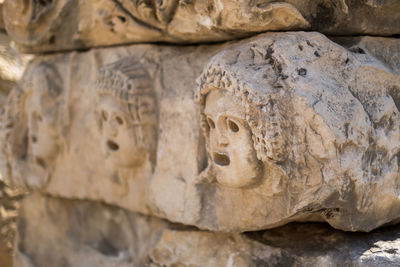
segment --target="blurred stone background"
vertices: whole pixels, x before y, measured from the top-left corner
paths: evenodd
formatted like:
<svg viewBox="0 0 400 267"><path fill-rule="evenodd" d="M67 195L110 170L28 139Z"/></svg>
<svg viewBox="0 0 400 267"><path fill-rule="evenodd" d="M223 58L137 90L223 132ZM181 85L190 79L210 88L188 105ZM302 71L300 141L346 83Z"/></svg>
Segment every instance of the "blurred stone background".
<svg viewBox="0 0 400 267"><path fill-rule="evenodd" d="M18 211L20 201L26 193L24 190L11 187L5 184L1 175L0 176L0 266L12 266L12 254L15 235ZM3 0L1 0L0 3L0 112L3 113L3 107L9 92L22 75L26 65L31 58L31 56L19 54L12 46L4 28L3 15L2 8Z"/></svg>

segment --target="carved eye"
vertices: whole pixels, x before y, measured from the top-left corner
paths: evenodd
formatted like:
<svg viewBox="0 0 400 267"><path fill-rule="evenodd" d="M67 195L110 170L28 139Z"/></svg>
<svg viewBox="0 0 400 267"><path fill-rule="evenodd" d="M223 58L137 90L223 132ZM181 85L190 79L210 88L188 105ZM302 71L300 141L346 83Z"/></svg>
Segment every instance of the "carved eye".
<svg viewBox="0 0 400 267"><path fill-rule="evenodd" d="M207 122L209 126L209 127L214 129L215 128L215 124L211 118L207 118Z"/></svg>
<svg viewBox="0 0 400 267"><path fill-rule="evenodd" d="M122 22L120 23L125 23L126 22L126 18L123 16L117 16L117 18Z"/></svg>
<svg viewBox="0 0 400 267"><path fill-rule="evenodd" d="M50 5L52 2L52 0L38 0L38 3L42 6Z"/></svg>
<svg viewBox="0 0 400 267"><path fill-rule="evenodd" d="M103 110L101 113L102 118L104 121L108 121L106 120L108 119L107 112Z"/></svg>
<svg viewBox="0 0 400 267"><path fill-rule="evenodd" d="M118 116L116 116L115 119L119 125L123 125L124 123L122 118Z"/></svg>
<svg viewBox="0 0 400 267"><path fill-rule="evenodd" d="M42 122L43 119L41 115L39 114L37 114L36 117L39 122Z"/></svg>
<svg viewBox="0 0 400 267"><path fill-rule="evenodd" d="M234 121L230 120L228 120L228 126L231 131L235 133L239 131L239 127Z"/></svg>

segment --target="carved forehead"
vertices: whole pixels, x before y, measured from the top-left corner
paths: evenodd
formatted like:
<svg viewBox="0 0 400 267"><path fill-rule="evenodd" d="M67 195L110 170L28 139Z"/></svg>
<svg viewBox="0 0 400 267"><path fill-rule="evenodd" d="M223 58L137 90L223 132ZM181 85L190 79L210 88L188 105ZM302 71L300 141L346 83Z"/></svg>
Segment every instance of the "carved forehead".
<svg viewBox="0 0 400 267"><path fill-rule="evenodd" d="M204 113L209 116L213 117L213 118L221 115L226 116L230 116L242 119L245 119L245 110L243 106L240 98L234 95L233 95L231 91L214 89L209 92L206 97Z"/></svg>
<svg viewBox="0 0 400 267"><path fill-rule="evenodd" d="M55 66L46 63L42 63L33 67L31 72L27 80L24 84L24 90L29 93L36 94L42 96L46 95L55 98L59 97L63 91L63 81L60 74Z"/></svg>
<svg viewBox="0 0 400 267"><path fill-rule="evenodd" d="M122 101L131 103L134 102L138 95L153 95L153 85L151 77L147 70L137 59L131 58L126 58L105 66L101 68L98 72L96 80L95 87L98 95L110 95Z"/></svg>

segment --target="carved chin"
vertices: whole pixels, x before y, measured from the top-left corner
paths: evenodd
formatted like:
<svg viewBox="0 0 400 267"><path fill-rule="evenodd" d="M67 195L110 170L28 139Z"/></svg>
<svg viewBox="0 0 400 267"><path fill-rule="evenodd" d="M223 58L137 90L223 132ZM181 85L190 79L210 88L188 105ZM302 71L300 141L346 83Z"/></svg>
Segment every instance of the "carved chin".
<svg viewBox="0 0 400 267"><path fill-rule="evenodd" d="M241 188L245 187L250 186L258 182L259 174L259 166L256 164L250 164L251 166L247 165L249 161L244 161L239 162L227 152L213 152L212 155L212 164L215 171L216 179L219 184L226 187L233 188ZM246 162L246 166L242 164Z"/></svg>
<svg viewBox="0 0 400 267"><path fill-rule="evenodd" d="M259 179L258 180L259 175L256 174L258 173L253 173L253 175L246 173L245 175L242 173L238 173L236 170L229 166L214 165L214 166L216 173L216 179L218 183L219 184L226 187L233 188L241 188L253 185L257 183Z"/></svg>

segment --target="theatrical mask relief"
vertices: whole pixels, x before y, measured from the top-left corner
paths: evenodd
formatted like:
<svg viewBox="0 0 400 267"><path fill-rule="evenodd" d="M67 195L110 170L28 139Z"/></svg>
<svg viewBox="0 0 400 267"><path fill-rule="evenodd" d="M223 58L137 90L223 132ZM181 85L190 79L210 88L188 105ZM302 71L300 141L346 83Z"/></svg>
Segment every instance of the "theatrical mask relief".
<svg viewBox="0 0 400 267"><path fill-rule="evenodd" d="M53 266L166 266L400 266L400 0L31 0L0 0L0 158L0 267L5 255L15 266L28 267Z"/></svg>
<svg viewBox="0 0 400 267"><path fill-rule="evenodd" d="M221 228L224 223L229 228L240 224L241 218L254 214L252 225L264 226L290 217L294 220L324 220L339 228L346 229L362 228L371 223L370 218L359 222L357 216L365 218L373 214L384 213L390 217L396 217L396 210L400 209L396 193L392 192L393 188L399 189L398 157L400 150L399 125L399 78L366 54L358 54L345 49L319 35L310 33L307 39L296 33L286 33L285 38L280 38L279 34L270 34L226 49L213 57L198 80L197 101L201 108L201 123L206 142L208 166L199 176L197 184L215 184L220 189L209 199L216 199L215 208ZM234 202L246 201L250 197L261 200L250 202L243 209L237 208L230 214L229 221L222 213ZM374 195L384 195L391 204L383 208L379 201L372 200ZM354 220L352 228L346 228L347 220ZM358 201L351 200L356 191ZM383 184L393 184L390 188Z"/></svg>
<svg viewBox="0 0 400 267"><path fill-rule="evenodd" d="M17 185L37 188L41 188L49 181L54 164L58 154L64 149L65 143L65 133L69 121L65 103L62 77L54 66L45 63L41 63L33 67L31 72L14 90L10 95L9 99L10 105L6 108L5 117L5 125L3 125L3 138L5 138L5 151L3 151L8 159L8 169L14 181Z"/></svg>
<svg viewBox="0 0 400 267"><path fill-rule="evenodd" d="M129 57L105 66L98 71L95 87L98 97L97 109L96 111L101 133L101 146L108 166L111 170L139 168L147 162L154 165L157 145L157 110L154 90L152 80L148 72L137 59Z"/></svg>

